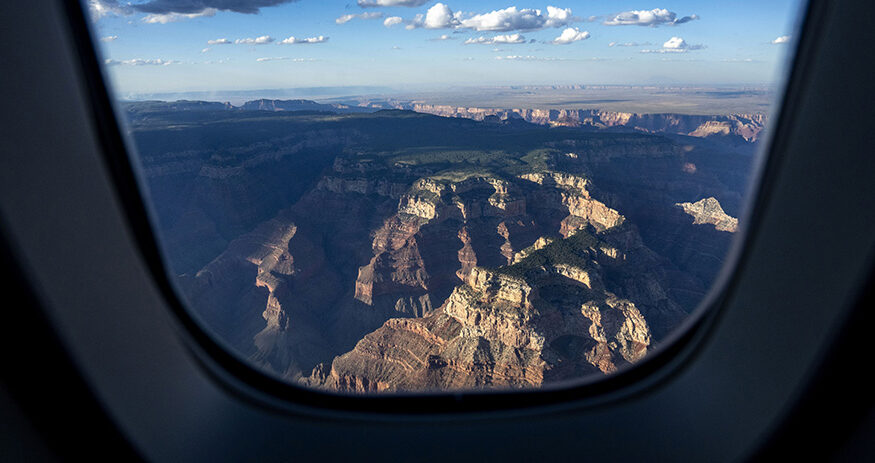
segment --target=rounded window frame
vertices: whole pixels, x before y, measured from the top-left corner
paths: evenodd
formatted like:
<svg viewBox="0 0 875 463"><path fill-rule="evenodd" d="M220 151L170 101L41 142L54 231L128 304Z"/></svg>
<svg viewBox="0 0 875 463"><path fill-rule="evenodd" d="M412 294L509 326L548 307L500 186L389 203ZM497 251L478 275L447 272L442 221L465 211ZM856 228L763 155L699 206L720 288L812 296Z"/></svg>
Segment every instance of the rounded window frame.
<svg viewBox="0 0 875 463"><path fill-rule="evenodd" d="M792 125L794 99L785 97L792 92L811 47L803 50L799 47L787 55L786 72L778 87L779 98L774 101L772 121L758 147L737 232L720 271L704 298L679 326L635 364L624 365L616 372L602 376L595 375L547 384L537 389L495 389L361 394L357 395L329 392L294 384L253 365L205 328L187 307L176 285L169 276L158 236L153 227L154 215L143 193L145 189L142 176L131 154L135 149L123 130L125 125L109 92L108 80L98 57L97 41L86 17L85 5L78 2L64 2L81 68L85 76L93 121L98 133L102 159L109 170L112 183L138 250L150 272L150 276L179 325L177 331L198 365L224 389L246 401L274 411L296 413L303 407L322 412L340 412L347 416L404 416L408 417L498 412L516 413L570 403L587 408L608 404L651 390L689 365L719 320L749 252L748 245L757 233L764 201L775 179L774 171L782 158L774 153L774 138L784 125ZM815 35L818 11L825 2L808 0L800 11L794 36Z"/></svg>

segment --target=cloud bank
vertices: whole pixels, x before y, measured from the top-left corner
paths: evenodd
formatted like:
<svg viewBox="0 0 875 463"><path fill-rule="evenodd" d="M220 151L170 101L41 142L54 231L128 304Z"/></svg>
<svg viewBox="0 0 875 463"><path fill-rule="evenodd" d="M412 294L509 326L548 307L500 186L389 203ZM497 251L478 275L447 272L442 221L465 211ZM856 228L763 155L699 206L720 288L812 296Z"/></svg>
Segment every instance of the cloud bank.
<svg viewBox="0 0 875 463"><path fill-rule="evenodd" d="M282 44L314 44L327 42L329 39L329 37L320 35L316 37L302 38L298 38L291 36L278 43Z"/></svg>
<svg viewBox="0 0 875 463"><path fill-rule="evenodd" d="M385 15L381 12L365 12L367 13L355 14L349 14L343 15L339 17L335 20L336 24L344 24L354 19L365 19L363 20L372 19L378 19L383 17Z"/></svg>
<svg viewBox="0 0 875 463"><path fill-rule="evenodd" d="M521 44L526 42L525 37L518 33L515 34L499 35L489 38L483 36L475 38L469 38L462 43L468 45L471 44Z"/></svg>
<svg viewBox="0 0 875 463"><path fill-rule="evenodd" d="M268 35L263 35L265 36L261 36L254 38L249 38L237 39L233 42L236 44L240 44L261 45L268 44L274 42L274 38Z"/></svg>
<svg viewBox="0 0 875 463"><path fill-rule="evenodd" d="M407 29L423 28L428 29L468 29L478 31L504 32L519 31L526 31L564 27L581 20L572 15L571 9L548 6L546 10L524 8L520 9L514 6L481 14L464 14L460 12L455 12L444 3L437 3L427 10L426 14L418 14L412 19L406 19L396 16L386 18L383 25L390 27L399 24L405 24Z"/></svg>
<svg viewBox="0 0 875 463"><path fill-rule="evenodd" d="M173 64L178 64L181 62L176 60L152 59L135 59L123 60L105 59L105 64L110 66L115 65L145 66L167 66Z"/></svg>
<svg viewBox="0 0 875 463"><path fill-rule="evenodd" d="M461 20L460 27L481 31L499 31L534 30L548 28L563 27L575 22L571 10L548 6L546 14L537 9L518 9L514 6L507 8L473 16L469 18Z"/></svg>

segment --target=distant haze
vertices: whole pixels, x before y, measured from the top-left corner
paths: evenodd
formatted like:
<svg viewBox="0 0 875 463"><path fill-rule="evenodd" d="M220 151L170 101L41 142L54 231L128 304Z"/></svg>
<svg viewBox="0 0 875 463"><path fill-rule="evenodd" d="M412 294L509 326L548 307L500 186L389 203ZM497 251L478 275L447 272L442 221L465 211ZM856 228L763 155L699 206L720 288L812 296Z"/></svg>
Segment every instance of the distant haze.
<svg viewBox="0 0 875 463"><path fill-rule="evenodd" d="M626 86L575 85L567 86L450 87L411 89L395 89L384 87L328 87L235 91L189 92L121 95L125 100L160 100L165 101L190 100L227 102L236 105L255 99L296 99L303 98L325 103L337 103L352 106L373 106L403 102L462 107L548 109L595 109L646 114L652 113L705 114L767 113L777 94L773 85L743 86Z"/></svg>

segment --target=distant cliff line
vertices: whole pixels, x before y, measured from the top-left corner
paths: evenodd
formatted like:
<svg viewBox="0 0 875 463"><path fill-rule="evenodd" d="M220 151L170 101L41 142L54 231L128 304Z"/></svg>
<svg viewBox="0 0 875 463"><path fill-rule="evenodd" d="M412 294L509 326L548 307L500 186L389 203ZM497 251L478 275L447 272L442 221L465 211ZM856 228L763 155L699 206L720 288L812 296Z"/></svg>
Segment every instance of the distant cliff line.
<svg viewBox="0 0 875 463"><path fill-rule="evenodd" d="M691 115L672 113L643 114L592 109L554 109L490 108L438 105L412 101L387 101L360 106L352 104L320 103L310 100L283 100L259 99L235 106L230 103L180 100L173 102L154 101L132 102L125 103L124 107L131 117L155 111L189 111L212 110L309 111L330 112L342 114L374 112L387 109L399 109L445 117L465 118L480 121L497 122L518 120L541 125L575 127L617 128L621 127L655 133L664 133L698 137L721 136L733 136L750 143L757 142L767 121L767 116L761 113L716 115Z"/></svg>
<svg viewBox="0 0 875 463"><path fill-rule="evenodd" d="M480 121L489 120L519 120L542 125L579 127L590 126L603 128L616 127L626 127L652 132L678 134L702 137L713 135L736 135L749 142L756 142L768 119L764 114L690 115L668 113L648 114L639 114L627 112L606 111L595 109L514 109L463 107L418 103L396 104L397 109L407 109L418 112L448 117L461 117Z"/></svg>

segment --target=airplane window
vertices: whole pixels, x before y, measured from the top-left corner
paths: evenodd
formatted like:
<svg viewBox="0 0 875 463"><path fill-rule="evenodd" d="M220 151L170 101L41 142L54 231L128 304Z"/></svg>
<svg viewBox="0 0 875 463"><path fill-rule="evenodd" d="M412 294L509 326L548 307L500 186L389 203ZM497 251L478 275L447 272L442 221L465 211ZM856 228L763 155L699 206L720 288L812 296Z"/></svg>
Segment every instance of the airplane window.
<svg viewBox="0 0 875 463"><path fill-rule="evenodd" d="M709 292L741 227L751 177L794 42L793 24L803 4L798 0L722 2L671 1L645 6L605 1L569 1L551 6L531 2L395 0L322 1L310 0L135 0L89 0L86 5L112 94L132 145L168 272L186 306L207 332L243 359L294 384L342 394L530 388L611 373L638 362L674 332Z"/></svg>

